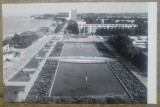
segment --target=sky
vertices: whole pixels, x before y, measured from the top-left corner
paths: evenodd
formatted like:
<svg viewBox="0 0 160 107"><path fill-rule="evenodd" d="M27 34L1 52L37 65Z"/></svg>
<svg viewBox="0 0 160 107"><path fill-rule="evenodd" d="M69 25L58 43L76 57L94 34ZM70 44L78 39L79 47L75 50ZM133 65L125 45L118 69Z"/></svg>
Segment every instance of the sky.
<svg viewBox="0 0 160 107"><path fill-rule="evenodd" d="M148 4L144 2L143 3L137 2L125 3L119 2L114 3L108 2L109 3L103 2L99 2L93 3L95 2L86 3L80 2L82 3L39 3L21 4L3 4L2 7L2 11L3 17L12 16L29 16L35 14L53 13L66 12L68 12L70 8L71 9L77 9L77 13L135 13L148 12Z"/></svg>

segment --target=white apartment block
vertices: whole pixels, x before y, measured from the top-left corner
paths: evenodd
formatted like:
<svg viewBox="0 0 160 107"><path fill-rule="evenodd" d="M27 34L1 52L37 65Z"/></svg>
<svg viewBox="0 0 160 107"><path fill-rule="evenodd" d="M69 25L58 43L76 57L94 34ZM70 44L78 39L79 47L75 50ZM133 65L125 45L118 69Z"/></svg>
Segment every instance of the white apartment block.
<svg viewBox="0 0 160 107"><path fill-rule="evenodd" d="M98 28L111 29L119 27L121 28L125 28L129 29L130 28L134 28L138 26L137 24L92 24L78 23L79 32L82 28L86 28L87 26L87 31L90 35L90 33L95 33Z"/></svg>

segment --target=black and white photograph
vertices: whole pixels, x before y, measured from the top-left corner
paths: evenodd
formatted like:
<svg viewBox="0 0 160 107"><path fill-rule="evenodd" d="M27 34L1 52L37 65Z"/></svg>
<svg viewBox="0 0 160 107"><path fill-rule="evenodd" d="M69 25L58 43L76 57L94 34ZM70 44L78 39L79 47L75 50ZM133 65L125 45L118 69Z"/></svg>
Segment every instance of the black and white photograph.
<svg viewBox="0 0 160 107"><path fill-rule="evenodd" d="M148 53L149 47L149 41L153 41L150 36L157 37L153 34L149 35L149 28L155 28L150 26L149 25L149 3L147 2L100 2L76 2L74 3L43 3L9 4L2 4L3 42L3 87L4 101L12 103L39 103L70 104L149 104L149 99L148 92L150 88L154 91L154 86L151 88L148 82L155 84L149 78L149 72L155 73L153 68L149 70L149 64L154 68L153 63L148 61L149 55L154 59L154 55ZM154 51L155 48L149 48Z"/></svg>

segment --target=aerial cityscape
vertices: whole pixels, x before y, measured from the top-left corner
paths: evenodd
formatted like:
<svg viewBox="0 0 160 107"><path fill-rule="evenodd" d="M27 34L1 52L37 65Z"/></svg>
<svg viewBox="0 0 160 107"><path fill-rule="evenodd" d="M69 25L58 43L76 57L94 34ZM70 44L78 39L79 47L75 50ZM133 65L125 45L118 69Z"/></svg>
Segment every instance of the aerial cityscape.
<svg viewBox="0 0 160 107"><path fill-rule="evenodd" d="M147 102L147 84L148 72L147 68L148 64L148 12L142 12L111 13L103 12L78 12L81 10L72 6L69 10L53 13L34 14L27 16L16 18L3 17L3 74L4 96L4 101L9 102L43 103L84 103L93 104L97 103L106 104L121 104L130 103L137 104L135 103L146 104Z"/></svg>

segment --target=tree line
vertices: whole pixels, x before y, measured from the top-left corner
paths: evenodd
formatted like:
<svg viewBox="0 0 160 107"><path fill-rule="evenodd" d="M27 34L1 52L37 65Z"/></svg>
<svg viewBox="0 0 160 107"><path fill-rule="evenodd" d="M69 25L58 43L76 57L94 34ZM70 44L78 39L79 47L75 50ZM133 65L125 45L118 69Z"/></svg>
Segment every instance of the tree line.
<svg viewBox="0 0 160 107"><path fill-rule="evenodd" d="M114 35L109 38L109 44L110 44L124 57L128 59L138 68L142 71L145 72L147 71L147 56L144 56L144 54L142 54L140 49L136 47L134 47L132 41L127 35L123 34L118 34L120 35Z"/></svg>
<svg viewBox="0 0 160 107"><path fill-rule="evenodd" d="M77 34L79 34L78 25L78 23L72 20L71 19L68 23L67 29L68 33Z"/></svg>
<svg viewBox="0 0 160 107"><path fill-rule="evenodd" d="M29 31L28 32L24 32L20 34L14 34L14 36L12 38L4 40L3 43L3 45L9 44L11 47L20 48L25 48L31 45L34 41L38 39L39 37L35 32Z"/></svg>

